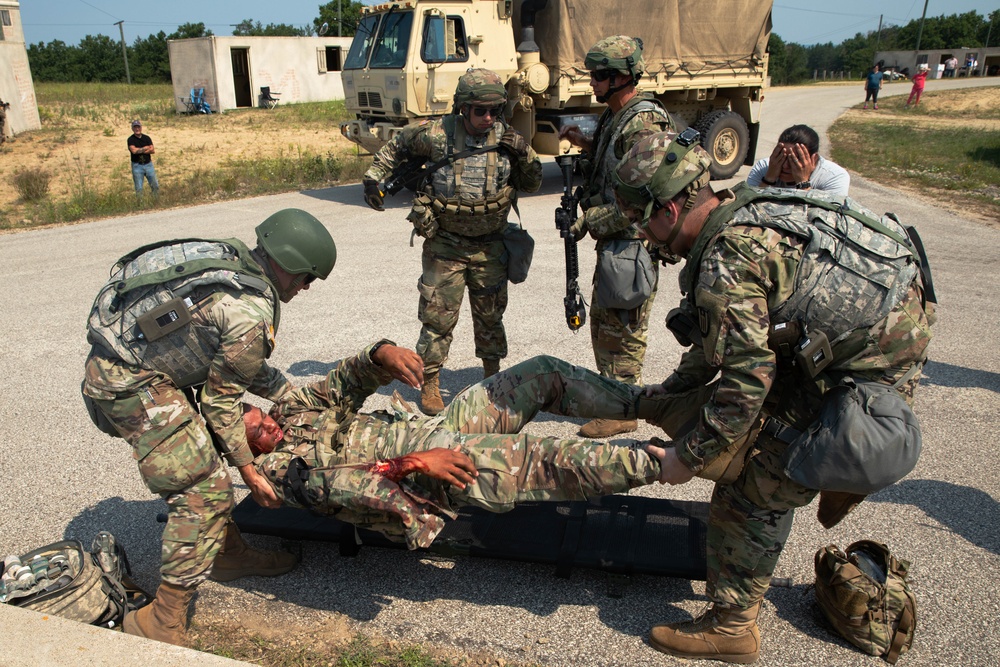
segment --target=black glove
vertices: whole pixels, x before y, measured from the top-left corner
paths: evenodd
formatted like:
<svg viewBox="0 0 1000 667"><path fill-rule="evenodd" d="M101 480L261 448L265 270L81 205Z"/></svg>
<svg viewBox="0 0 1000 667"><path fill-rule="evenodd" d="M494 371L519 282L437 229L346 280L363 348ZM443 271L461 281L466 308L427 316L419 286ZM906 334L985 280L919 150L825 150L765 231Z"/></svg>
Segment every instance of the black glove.
<svg viewBox="0 0 1000 667"><path fill-rule="evenodd" d="M377 211L384 211L384 194L380 188L377 181L370 179L363 180L364 190L364 195L366 203L373 209Z"/></svg>
<svg viewBox="0 0 1000 667"><path fill-rule="evenodd" d="M518 159L526 159L528 152L528 143L522 135L512 128L508 127L499 140L499 145L505 148Z"/></svg>

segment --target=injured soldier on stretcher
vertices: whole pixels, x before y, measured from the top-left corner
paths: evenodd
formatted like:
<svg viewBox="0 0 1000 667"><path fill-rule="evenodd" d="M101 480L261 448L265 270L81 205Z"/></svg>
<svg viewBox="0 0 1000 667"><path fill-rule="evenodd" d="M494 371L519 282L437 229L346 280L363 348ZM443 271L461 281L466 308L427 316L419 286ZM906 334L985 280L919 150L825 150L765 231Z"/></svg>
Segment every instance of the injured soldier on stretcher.
<svg viewBox="0 0 1000 667"><path fill-rule="evenodd" d="M576 438L539 437L518 433L540 410L572 417L635 419L642 389L626 385L552 357L539 355L465 389L436 417L423 417L394 392L390 410L359 414L365 399L394 378L418 388L422 377L422 362L415 352L382 341L343 361L322 380L291 391L274 404L269 414L245 404L244 419L256 467L272 484L283 504L325 514L406 542L409 548L428 547L458 506L472 505L496 512L509 511L519 502L578 500L621 492L659 480L663 450L655 446L622 446Z"/></svg>

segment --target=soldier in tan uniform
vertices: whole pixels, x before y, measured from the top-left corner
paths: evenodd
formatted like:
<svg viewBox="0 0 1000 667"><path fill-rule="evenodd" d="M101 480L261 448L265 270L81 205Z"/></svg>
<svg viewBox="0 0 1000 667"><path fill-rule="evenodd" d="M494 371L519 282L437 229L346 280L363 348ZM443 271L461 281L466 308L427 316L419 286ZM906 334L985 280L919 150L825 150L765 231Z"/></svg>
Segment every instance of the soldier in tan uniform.
<svg viewBox="0 0 1000 667"><path fill-rule="evenodd" d="M288 302L316 278L326 279L335 264L336 250L330 234L314 216L293 208L274 213L256 228L258 244L253 251L237 239L168 241L141 248L120 259L95 301L88 323L88 340L93 346L86 363L82 392L93 421L104 431L128 440L146 486L166 500L169 510L162 546L161 583L153 603L125 617L124 631L178 645L184 644L187 609L198 585L210 576L223 582L247 575L278 575L293 569L297 560L291 553L263 552L246 546L230 517L235 495L225 463L236 466L256 502L268 508L281 504L266 480L255 470L242 419L242 401L245 391L276 401L292 388L283 375L265 363L274 346L280 315L280 302Z"/></svg>
<svg viewBox="0 0 1000 667"><path fill-rule="evenodd" d="M416 157L435 163L450 155L457 157L452 164L445 164L429 175L413 202L409 218L418 234L425 238L422 257L423 272L417 286L420 296L418 313L422 326L416 349L425 362L420 408L431 416L444 409L439 386L439 371L445 364L466 288L469 293L477 357L482 359L486 378L499 371L501 359L507 356L507 341L502 319L507 305L508 282L503 232L518 191L535 192L541 186L542 170L539 158L520 134L504 123L503 114L508 96L499 75L486 69L472 69L460 78L454 98L453 114L406 128L379 151L364 180L366 202L377 210L382 210L382 193L377 185L408 159Z"/></svg>
<svg viewBox="0 0 1000 667"><path fill-rule="evenodd" d="M627 153L616 170L616 195L621 208L648 240L687 260L679 278L684 301L668 318L668 327L687 349L675 371L662 384L646 386L647 397L664 397L672 425L661 424L674 441L662 458L662 481L680 485L698 474L717 481L711 501L707 539L707 594L712 606L694 620L655 625L649 636L652 646L673 656L751 663L759 659L760 641L757 617L779 557L790 532L794 510L810 503L820 493L819 520L830 528L865 497L842 488L825 488L819 476L811 487L792 479L785 456L805 432L812 433L827 391L867 382L896 406L912 402L931 336L935 308L920 247L891 215L879 216L846 199L820 193L754 188L741 184L731 191L714 192L709 185L710 158L698 144L699 134L690 128L679 135L664 133L644 138ZM837 448L834 468L868 472ZM842 424L846 432L863 424L861 420ZM685 410L681 396L692 399Z"/></svg>
<svg viewBox="0 0 1000 667"><path fill-rule="evenodd" d="M641 39L619 35L603 39L590 48L584 63L591 72L591 86L597 101L607 104L593 137L587 136L575 125L562 128L560 136L583 150L587 158L583 163L586 181L581 205L585 212L570 229L578 240L588 232L597 242L598 259L609 244L623 241L642 242L628 220L617 211L612 187L614 169L624 154L643 137L675 127L671 117L657 100L638 93L636 85L645 70ZM590 314L591 339L598 371L603 375L630 384L642 384L641 373L646 350L649 316L656 293L657 261L651 261L654 279L648 298L638 306L626 309L603 303L598 292L599 268L595 272ZM636 420L596 419L582 426L579 434L584 437L600 438L633 431L637 428Z"/></svg>

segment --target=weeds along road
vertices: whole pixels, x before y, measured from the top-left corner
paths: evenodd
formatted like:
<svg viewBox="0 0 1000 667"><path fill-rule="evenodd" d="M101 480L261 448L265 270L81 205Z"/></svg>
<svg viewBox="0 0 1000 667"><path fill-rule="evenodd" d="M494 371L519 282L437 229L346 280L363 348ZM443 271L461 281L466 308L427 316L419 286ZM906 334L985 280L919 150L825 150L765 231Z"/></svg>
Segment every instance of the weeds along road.
<svg viewBox="0 0 1000 667"><path fill-rule="evenodd" d="M142 486L127 444L100 434L89 422L78 393L86 351L84 323L93 298L116 258L140 245L164 238L237 236L252 243L254 226L275 210L293 206L310 210L328 225L338 245L338 263L331 276L285 307L273 363L300 384L327 372L332 362L383 336L412 347L418 334L416 281L420 272L420 247L410 248L405 198L393 198L383 214L366 208L357 185L181 209L0 236L0 278L6 296L0 314L0 439L1 443L0 550L16 554L69 535L88 543L99 529L110 529L126 547L138 580L152 589L158 581L160 527L154 516L166 506ZM870 538L886 542L898 555L911 561L920 622L913 651L904 658L907 665L997 665L1000 637L991 628L1000 610L995 574L1000 567L1000 484L994 443L1000 417L999 301L991 273L1000 267L1000 231L855 176L851 195L877 212L891 210L920 230L932 261L940 306L931 357L916 408L924 428L924 453L916 470L900 483L873 496L841 525L825 533L814 519L815 506L801 509L775 576L793 578L795 587L770 590L762 613L763 665L881 665L834 638L818 623L810 592L813 554L822 545ZM305 541L303 564L288 576L201 587L195 618L255 619L273 629L307 629L338 613L366 632L543 665L636 666L682 664L650 649L643 639L653 622L679 620L702 607L703 583L667 578L635 576L622 598L609 597L604 573L577 570L569 580L555 579L549 567L470 559L441 561L402 551L364 548L356 559L339 558L335 545ZM552 221L562 187L554 164L548 163L542 192L521 199L522 221L536 239L535 262L527 282L511 287L507 318L511 363L545 352L592 368L589 335L569 333L563 318L563 250ZM844 108L863 100L859 84L768 91L758 155L767 155L783 127L804 121L822 132ZM658 382L672 370L681 351L661 323L677 300L676 267L663 269L651 330L646 379ZM481 377L481 366L473 354L470 318L466 307L441 384L450 396ZM644 494L705 501L711 484L697 479L680 488L648 487ZM579 426L543 414L531 432L569 436ZM392 388L414 401L418 392L395 385L370 400L368 408L386 407ZM593 271L592 241L581 242L581 276ZM975 79L928 83L928 89L992 83ZM882 95L908 93L909 84L888 84ZM637 437L648 438L657 432L645 425Z"/></svg>

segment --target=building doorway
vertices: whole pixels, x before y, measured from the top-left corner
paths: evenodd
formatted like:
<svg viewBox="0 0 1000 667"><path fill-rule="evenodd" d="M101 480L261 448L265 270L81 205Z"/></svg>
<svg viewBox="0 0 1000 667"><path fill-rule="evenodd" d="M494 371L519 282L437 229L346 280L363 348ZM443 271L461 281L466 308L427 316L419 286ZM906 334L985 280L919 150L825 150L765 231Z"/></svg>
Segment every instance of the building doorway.
<svg viewBox="0 0 1000 667"><path fill-rule="evenodd" d="M245 108L253 106L253 97L251 93L251 85L249 73L249 61L248 48L231 48L231 56L236 108Z"/></svg>

